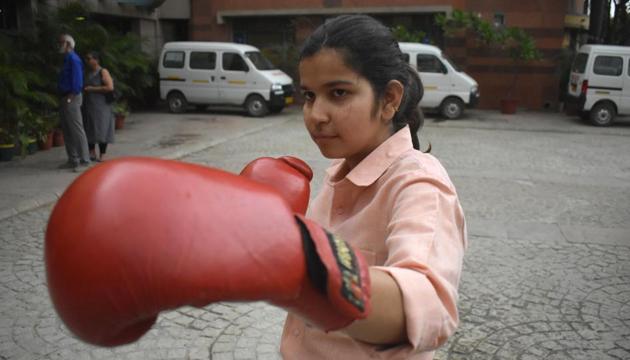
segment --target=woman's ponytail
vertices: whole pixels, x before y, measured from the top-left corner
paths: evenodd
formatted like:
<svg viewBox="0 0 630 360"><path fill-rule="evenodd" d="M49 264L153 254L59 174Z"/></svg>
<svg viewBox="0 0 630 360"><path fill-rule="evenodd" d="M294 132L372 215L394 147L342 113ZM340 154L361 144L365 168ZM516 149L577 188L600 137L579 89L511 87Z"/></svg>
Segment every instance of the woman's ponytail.
<svg viewBox="0 0 630 360"><path fill-rule="evenodd" d="M423 95L423 87L420 79L414 68L410 65L405 63L406 71L406 78L403 82L404 88L404 94L398 110L393 119L394 127L396 131L402 128L406 125L409 125L413 146L416 150L420 150L420 146L418 136L419 129L423 126L424 118L422 113L419 107L419 103Z"/></svg>

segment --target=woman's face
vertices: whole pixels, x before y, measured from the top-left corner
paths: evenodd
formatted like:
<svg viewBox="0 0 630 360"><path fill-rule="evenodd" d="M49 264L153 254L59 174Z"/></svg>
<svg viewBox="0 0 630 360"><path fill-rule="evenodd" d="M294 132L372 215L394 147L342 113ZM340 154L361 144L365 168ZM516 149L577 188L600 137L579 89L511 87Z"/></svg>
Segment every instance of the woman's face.
<svg viewBox="0 0 630 360"><path fill-rule="evenodd" d="M383 118L380 102L375 104L374 92L368 80L346 66L341 55L336 50L324 48L313 55L302 60L299 65L300 85L305 100L303 111L306 128L324 156L328 158L345 158L351 169L391 135L391 120Z"/></svg>
<svg viewBox="0 0 630 360"><path fill-rule="evenodd" d="M96 69L98 66L98 60L97 60L93 57L91 55L87 55L86 58L86 62L88 66L92 69Z"/></svg>

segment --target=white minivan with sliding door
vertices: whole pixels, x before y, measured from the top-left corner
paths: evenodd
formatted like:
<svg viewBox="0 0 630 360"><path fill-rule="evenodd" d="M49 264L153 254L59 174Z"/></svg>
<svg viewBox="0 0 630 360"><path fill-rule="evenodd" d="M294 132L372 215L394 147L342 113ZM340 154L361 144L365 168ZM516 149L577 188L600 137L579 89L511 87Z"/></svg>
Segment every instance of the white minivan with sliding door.
<svg viewBox="0 0 630 360"><path fill-rule="evenodd" d="M624 46L600 45L582 45L579 50L573 62L568 87L568 107L576 109L584 119L589 119L592 124L599 126L607 126L613 123L617 115L630 115L630 47Z"/></svg>
<svg viewBox="0 0 630 360"><path fill-rule="evenodd" d="M457 68L442 52L439 48L431 45L401 42L399 46L406 59L418 72L424 88L424 94L419 106L423 108L439 111L442 116L449 119L459 118L463 113L466 107L473 107L478 104L480 96L478 83L470 76Z"/></svg>
<svg viewBox="0 0 630 360"><path fill-rule="evenodd" d="M176 113L184 112L190 104L204 109L207 105L231 106L243 107L249 115L257 117L279 112L286 106L293 102L293 80L266 59L257 48L244 44L213 42L170 42L164 45L159 61L160 93L161 99L168 102L169 110Z"/></svg>

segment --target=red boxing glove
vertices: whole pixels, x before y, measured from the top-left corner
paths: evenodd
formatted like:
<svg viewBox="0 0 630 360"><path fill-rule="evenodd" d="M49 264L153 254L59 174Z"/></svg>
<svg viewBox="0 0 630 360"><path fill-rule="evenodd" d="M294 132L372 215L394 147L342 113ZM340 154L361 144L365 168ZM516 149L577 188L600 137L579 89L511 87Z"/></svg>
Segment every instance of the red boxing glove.
<svg viewBox="0 0 630 360"><path fill-rule="evenodd" d="M200 307L218 301L252 301L265 300L294 312L320 328L332 330L344 327L354 320L366 317L370 309L369 278L367 265L359 253L314 223L294 214L282 197L270 188L240 176L202 166L173 161L143 158L129 158L109 161L84 173L64 193L51 213L46 233L45 254L48 288L56 310L68 328L84 341L101 346L113 346L133 342L150 329L161 311L188 305Z"/></svg>
<svg viewBox="0 0 630 360"><path fill-rule="evenodd" d="M245 166L240 174L261 183L269 185L276 189L288 202L295 213L305 214L307 209L310 195L310 182L313 176L312 170L305 162L298 158L290 156L284 156L279 158L264 157L256 159Z"/></svg>

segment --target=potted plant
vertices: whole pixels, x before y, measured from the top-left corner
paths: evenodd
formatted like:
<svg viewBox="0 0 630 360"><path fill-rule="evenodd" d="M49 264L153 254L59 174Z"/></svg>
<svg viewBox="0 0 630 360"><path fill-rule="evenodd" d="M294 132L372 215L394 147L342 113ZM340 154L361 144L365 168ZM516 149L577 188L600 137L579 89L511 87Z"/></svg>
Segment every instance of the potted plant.
<svg viewBox="0 0 630 360"><path fill-rule="evenodd" d="M515 114L519 101L515 93L518 77L518 65L531 61L540 59L541 55L535 44L533 38L521 28L515 27L506 27L493 24L488 21L482 19L479 15L469 12L454 10L449 17L442 15L438 16L436 21L444 30L447 36L457 33L466 32L472 32L480 44L485 47L493 48L507 54L510 60L510 65L512 77L504 97L500 100L502 112L508 114Z"/></svg>
<svg viewBox="0 0 630 360"><path fill-rule="evenodd" d="M14 136L6 124L0 124L0 161L11 161L15 153L15 140Z"/></svg>
<svg viewBox="0 0 630 360"><path fill-rule="evenodd" d="M37 130L42 121L40 117L35 115L28 110L20 111L20 119L17 123L18 154L24 157L28 154L32 154L37 151Z"/></svg>
<svg viewBox="0 0 630 360"><path fill-rule="evenodd" d="M532 37L520 28L511 27L503 30L501 34L501 38L500 42L501 46L508 54L511 60L512 76L512 80L505 97L501 101L501 112L507 114L514 114L518 105L519 100L514 93L518 80L518 65L526 62L540 59L541 55L536 46Z"/></svg>
<svg viewBox="0 0 630 360"><path fill-rule="evenodd" d="M115 118L115 128L116 130L123 129L126 117L129 115L129 109L127 103L123 101L120 101L115 103L112 110Z"/></svg>
<svg viewBox="0 0 630 360"><path fill-rule="evenodd" d="M13 38L5 34L0 34L0 47L13 48L11 52L0 52L0 118L2 122L0 126L3 130L5 141L10 141L14 143L14 150L19 147L19 153L23 154L36 151L38 134L44 121L40 115L47 109L56 108L57 100L49 92L47 88L50 82L47 73L43 72L36 60L41 58L32 50L35 42L31 32L23 32ZM6 143L4 147L10 147L10 143Z"/></svg>
<svg viewBox="0 0 630 360"><path fill-rule="evenodd" d="M54 131L56 127L57 123L57 117L55 113L50 115L42 117L38 127L37 134L37 139L38 145L40 150L47 150L52 148L54 140Z"/></svg>

